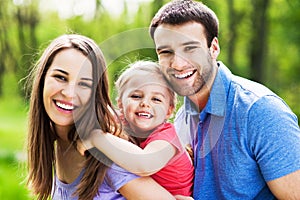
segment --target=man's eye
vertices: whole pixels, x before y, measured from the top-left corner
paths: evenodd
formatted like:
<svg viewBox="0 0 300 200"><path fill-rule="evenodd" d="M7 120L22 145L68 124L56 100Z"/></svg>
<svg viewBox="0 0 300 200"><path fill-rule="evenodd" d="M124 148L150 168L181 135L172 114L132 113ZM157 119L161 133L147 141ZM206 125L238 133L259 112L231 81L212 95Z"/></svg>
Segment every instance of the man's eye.
<svg viewBox="0 0 300 200"><path fill-rule="evenodd" d="M170 50L162 50L157 53L160 55L164 55L162 54L168 55L166 54L171 54L174 52Z"/></svg>
<svg viewBox="0 0 300 200"><path fill-rule="evenodd" d="M186 48L185 46L185 51L189 51L193 50L197 48L197 46L187 46Z"/></svg>

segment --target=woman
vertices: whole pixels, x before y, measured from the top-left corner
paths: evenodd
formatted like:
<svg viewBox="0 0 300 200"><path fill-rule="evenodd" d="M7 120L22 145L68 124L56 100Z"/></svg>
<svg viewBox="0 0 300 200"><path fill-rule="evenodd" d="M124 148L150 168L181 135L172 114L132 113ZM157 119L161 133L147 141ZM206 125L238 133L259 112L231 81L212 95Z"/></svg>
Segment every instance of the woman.
<svg viewBox="0 0 300 200"><path fill-rule="evenodd" d="M98 128L116 135L120 135L115 119L115 114L109 97L106 65L101 51L94 41L85 36L75 35L63 35L53 40L43 53L30 75L30 84L31 93L29 114L28 141L28 185L38 199L115 199L146 199L173 199L175 198L149 177L139 177L120 168L107 166L111 162L101 162L99 158L89 154L82 157L76 148L76 141L79 137L86 138L93 129ZM101 161L108 160L101 154Z"/></svg>

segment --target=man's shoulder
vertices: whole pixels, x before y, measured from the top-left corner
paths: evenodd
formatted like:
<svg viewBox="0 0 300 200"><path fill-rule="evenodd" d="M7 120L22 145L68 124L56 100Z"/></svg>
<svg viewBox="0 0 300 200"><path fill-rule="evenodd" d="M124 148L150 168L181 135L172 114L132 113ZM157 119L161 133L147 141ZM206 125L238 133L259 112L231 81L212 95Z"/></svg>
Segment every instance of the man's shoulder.
<svg viewBox="0 0 300 200"><path fill-rule="evenodd" d="M245 93L251 93L256 96L258 97L262 97L268 95L275 95L270 89L260 83L238 76L234 76L232 80L232 85L233 87L241 89L240 91L244 92Z"/></svg>
<svg viewBox="0 0 300 200"><path fill-rule="evenodd" d="M219 62L219 71L221 78L222 76L223 84L227 85L229 94L233 92L237 95L241 94L242 95L246 94L249 95L254 95L251 97L262 97L268 95L274 95L276 96L271 90L262 84L243 77L231 73L231 71L221 62Z"/></svg>

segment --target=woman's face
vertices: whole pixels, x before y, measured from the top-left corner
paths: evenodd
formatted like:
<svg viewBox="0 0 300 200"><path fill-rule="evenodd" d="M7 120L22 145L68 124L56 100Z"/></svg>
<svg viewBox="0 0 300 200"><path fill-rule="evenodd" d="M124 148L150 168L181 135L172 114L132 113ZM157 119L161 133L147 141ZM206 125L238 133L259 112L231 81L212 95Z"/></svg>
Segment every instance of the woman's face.
<svg viewBox="0 0 300 200"><path fill-rule="evenodd" d="M50 118L55 124L56 128L62 127L63 128L67 128L74 124L74 116L80 115L84 112L86 103L88 103L92 93L93 78L92 71L92 65L88 58L78 50L69 48L62 50L56 54L46 74L43 92L43 100L46 112Z"/></svg>

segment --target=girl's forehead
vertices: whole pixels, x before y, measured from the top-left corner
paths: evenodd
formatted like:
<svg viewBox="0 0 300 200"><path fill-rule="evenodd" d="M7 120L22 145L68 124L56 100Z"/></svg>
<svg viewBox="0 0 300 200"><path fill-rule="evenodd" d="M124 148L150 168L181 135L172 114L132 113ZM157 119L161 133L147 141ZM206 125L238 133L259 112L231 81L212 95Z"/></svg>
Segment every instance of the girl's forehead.
<svg viewBox="0 0 300 200"><path fill-rule="evenodd" d="M134 86L151 85L159 85L165 87L167 86L167 84L162 74L154 73L146 71L137 71L132 73L130 78L128 80L127 84L133 87Z"/></svg>

